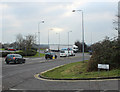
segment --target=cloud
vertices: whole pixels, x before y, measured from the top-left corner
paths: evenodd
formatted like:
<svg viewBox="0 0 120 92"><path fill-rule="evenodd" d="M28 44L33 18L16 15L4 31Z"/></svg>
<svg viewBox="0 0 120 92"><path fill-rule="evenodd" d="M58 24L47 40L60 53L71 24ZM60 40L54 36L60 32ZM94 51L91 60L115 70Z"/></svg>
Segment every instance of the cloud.
<svg viewBox="0 0 120 92"><path fill-rule="evenodd" d="M98 13L100 12L96 12L94 13L84 14L85 16L84 17L85 21L92 21L90 22L94 21L92 22L97 21L104 21L102 22L107 21L112 21L115 17L114 13L110 12L104 12Z"/></svg>
<svg viewBox="0 0 120 92"><path fill-rule="evenodd" d="M56 32L60 32L65 30L62 28L54 27L50 29L54 31Z"/></svg>

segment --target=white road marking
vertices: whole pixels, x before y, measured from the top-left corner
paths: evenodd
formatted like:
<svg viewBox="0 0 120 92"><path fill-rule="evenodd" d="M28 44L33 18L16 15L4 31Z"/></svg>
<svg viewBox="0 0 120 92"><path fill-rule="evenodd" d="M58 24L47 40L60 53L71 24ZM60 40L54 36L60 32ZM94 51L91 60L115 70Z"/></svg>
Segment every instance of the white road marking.
<svg viewBox="0 0 120 92"><path fill-rule="evenodd" d="M24 89L18 89L10 88L10 90L26 90Z"/></svg>

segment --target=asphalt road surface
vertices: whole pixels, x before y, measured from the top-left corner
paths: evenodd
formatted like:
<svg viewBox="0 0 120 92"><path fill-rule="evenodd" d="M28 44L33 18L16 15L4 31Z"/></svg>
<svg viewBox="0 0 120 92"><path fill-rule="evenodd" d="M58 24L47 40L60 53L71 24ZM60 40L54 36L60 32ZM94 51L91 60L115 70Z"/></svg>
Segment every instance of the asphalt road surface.
<svg viewBox="0 0 120 92"><path fill-rule="evenodd" d="M118 79L116 80L93 80L95 81L86 80L82 81L84 80L73 81L75 80L69 81L53 81L38 79L34 77L35 74L46 71L47 70L61 65L70 63L75 62L82 61L82 55L80 54L78 54L74 57L59 58L56 60L46 60L43 58L26 58L26 63L24 64L11 64L7 65L4 61L4 57L2 60L3 64L2 65L2 90L118 90L119 88L119 84L120 84ZM90 57L90 55L86 54L85 55L85 60L88 60Z"/></svg>

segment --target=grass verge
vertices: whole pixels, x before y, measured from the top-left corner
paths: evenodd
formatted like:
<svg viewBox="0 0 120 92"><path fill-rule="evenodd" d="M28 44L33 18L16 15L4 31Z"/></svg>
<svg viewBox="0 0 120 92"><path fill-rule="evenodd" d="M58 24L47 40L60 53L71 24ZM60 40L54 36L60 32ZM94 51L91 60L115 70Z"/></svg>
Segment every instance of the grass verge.
<svg viewBox="0 0 120 92"><path fill-rule="evenodd" d="M70 79L77 78L91 78L106 77L115 77L120 76L120 70L118 69L112 70L108 72L109 71L100 71L99 73L95 71L93 72L87 72L86 70L87 66L87 62L89 61L85 61L85 63L81 62L77 62L68 64L65 65L54 69L41 74L43 77L49 78L64 79L68 79L72 78Z"/></svg>
<svg viewBox="0 0 120 92"><path fill-rule="evenodd" d="M2 48L0 50L4 50L6 49Z"/></svg>

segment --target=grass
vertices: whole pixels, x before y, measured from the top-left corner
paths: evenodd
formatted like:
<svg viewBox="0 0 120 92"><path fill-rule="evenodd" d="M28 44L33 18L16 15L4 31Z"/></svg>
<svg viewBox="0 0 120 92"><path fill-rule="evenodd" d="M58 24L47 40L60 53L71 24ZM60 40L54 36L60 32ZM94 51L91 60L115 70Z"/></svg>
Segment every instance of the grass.
<svg viewBox="0 0 120 92"><path fill-rule="evenodd" d="M0 50L4 50L6 49L2 48Z"/></svg>
<svg viewBox="0 0 120 92"><path fill-rule="evenodd" d="M40 74L43 76L47 78L60 78L60 79L64 78L68 79L66 78L90 78L105 77L115 77L120 76L120 70L118 69L113 70L109 71L100 71L99 73L95 71L96 72L88 72L86 71L87 65L87 60L85 63L81 62L77 62L68 64L65 65L54 69L47 72Z"/></svg>

